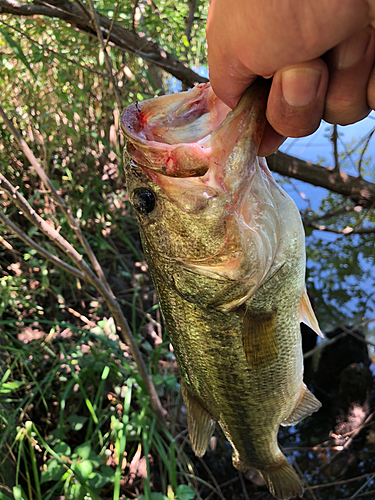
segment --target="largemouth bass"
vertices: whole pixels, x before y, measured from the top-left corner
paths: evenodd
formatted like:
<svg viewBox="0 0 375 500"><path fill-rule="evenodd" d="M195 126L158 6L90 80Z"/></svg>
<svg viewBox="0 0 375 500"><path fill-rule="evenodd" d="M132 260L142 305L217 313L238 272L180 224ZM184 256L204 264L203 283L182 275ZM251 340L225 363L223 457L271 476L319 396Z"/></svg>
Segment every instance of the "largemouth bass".
<svg viewBox="0 0 375 500"><path fill-rule="evenodd" d="M263 82L256 82L247 91L234 111L219 101L207 83L184 93L161 97L129 106L122 116L122 129L127 139L126 172L128 195L137 215L144 252L156 287L165 324L180 368L182 393L187 413L189 434L195 455L203 456L217 421L233 448L233 465L241 471L255 469L261 473L271 493L280 500L304 494L300 480L278 446L277 436L279 425L293 425L320 408L319 402L303 383L303 358L301 344L300 321L306 321L316 332L321 333L305 290L305 258L304 235L300 215L293 201L275 182L263 158L258 158L257 153L264 128L267 87Z"/></svg>

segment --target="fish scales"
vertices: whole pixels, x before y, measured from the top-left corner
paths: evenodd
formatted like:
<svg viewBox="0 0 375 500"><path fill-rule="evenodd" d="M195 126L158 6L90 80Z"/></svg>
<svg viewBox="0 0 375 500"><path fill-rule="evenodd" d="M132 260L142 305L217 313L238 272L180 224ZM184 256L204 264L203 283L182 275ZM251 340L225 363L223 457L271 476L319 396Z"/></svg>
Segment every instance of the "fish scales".
<svg viewBox="0 0 375 500"><path fill-rule="evenodd" d="M233 113L217 99L207 83L185 93L143 102L126 110L122 120L122 128L127 139L126 174L129 198L137 214L144 251L156 287L165 324L180 368L182 392L187 412L189 432L194 451L199 457L204 454L217 421L233 447L233 465L243 471L252 468L260 472L271 492L280 500L303 494L303 489L298 477L278 447L277 436L279 425L293 425L319 408L320 404L303 383L303 361L299 323L302 319L320 333L305 290L305 266L304 235L299 213L294 203L275 182L264 161L256 156L265 122L266 88L258 82L248 90Z"/></svg>

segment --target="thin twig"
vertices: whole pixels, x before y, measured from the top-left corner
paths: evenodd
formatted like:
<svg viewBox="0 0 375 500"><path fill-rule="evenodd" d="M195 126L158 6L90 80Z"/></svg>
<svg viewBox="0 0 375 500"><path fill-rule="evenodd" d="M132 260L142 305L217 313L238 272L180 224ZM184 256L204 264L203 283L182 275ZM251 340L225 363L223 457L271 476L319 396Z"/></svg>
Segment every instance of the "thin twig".
<svg viewBox="0 0 375 500"><path fill-rule="evenodd" d="M109 42L114 24L115 20L116 19L120 3L120 1L117 1L115 8L115 9L111 22L110 26L108 30L106 39L104 48L105 47L106 48Z"/></svg>
<svg viewBox="0 0 375 500"><path fill-rule="evenodd" d="M348 328L342 325L339 325L343 332L328 340L324 342L319 344L314 348L304 354L304 359L308 358L312 356L316 353L330 345L333 344L345 336L350 335L362 342L375 348L375 343L368 340L359 335L355 331L355 329L362 328L375 320L375 318L370 318L352 327L353 328Z"/></svg>
<svg viewBox="0 0 375 500"><path fill-rule="evenodd" d="M87 280L97 291L104 299L115 321L119 328L118 334L122 342L129 346L133 358L137 366L141 377L150 396L152 408L160 421L165 425L165 419L162 406L154 385L150 378L144 361L125 317L111 289L106 287L94 273L84 260L83 256L77 252L73 246L61 236L59 232L57 231L43 220L28 203L26 199L18 192L18 189L13 187L1 173L0 178L2 187L12 198L12 200L30 222L61 248L71 259L74 263L86 276Z"/></svg>
<svg viewBox="0 0 375 500"><path fill-rule="evenodd" d="M355 206L346 205L342 207L341 207L336 210L330 212L326 212L325 214L315 216L310 218L306 216L306 222L307 226L310 222L317 222L321 220L329 219L343 214L355 210Z"/></svg>
<svg viewBox="0 0 375 500"><path fill-rule="evenodd" d="M298 473L304 488L308 487L308 483L301 469L296 461L292 458L292 464ZM314 492L310 491L309 492L310 496L312 500L318 500ZM282 450L283 452L283 447Z"/></svg>
<svg viewBox="0 0 375 500"><path fill-rule="evenodd" d="M338 135L337 124L334 124L332 133L331 138L331 142L333 143L333 147L334 165L333 172L339 172L340 168L339 160L338 147Z"/></svg>
<svg viewBox="0 0 375 500"><path fill-rule="evenodd" d="M101 48L103 51L108 75L113 86L118 107L121 111L122 106L121 95L118 87L116 83L114 78L111 60L107 52L104 42L103 38L100 24L97 13L94 7L93 0L89 0L90 9L92 18L94 22L97 35ZM107 38L109 39L110 35L108 34ZM109 33L109 30L106 32Z"/></svg>
<svg viewBox="0 0 375 500"><path fill-rule="evenodd" d="M375 199L374 201L370 207L366 210L364 210L364 211L357 223L354 225L353 230L357 230L362 224L366 217L367 217L372 213L370 212L374 209L375 203Z"/></svg>
<svg viewBox="0 0 375 500"><path fill-rule="evenodd" d="M242 489L244 494L245 500L250 500L246 487L245 482L243 478L243 474L240 472L238 472L241 484Z"/></svg>
<svg viewBox="0 0 375 500"><path fill-rule="evenodd" d="M339 450L337 450L337 453L331 456L329 461L318 468L313 475L315 475L324 471L331 465L333 461L335 461L340 454L349 447L353 440L373 418L375 412L372 412L365 420L360 426L353 430L353 432L351 436Z"/></svg>
<svg viewBox="0 0 375 500"><path fill-rule="evenodd" d="M363 228L353 228L349 226L346 227L342 229L327 227L327 226L309 222L307 226L317 230L329 232L336 234L348 235L351 234L374 234L375 232L375 227Z"/></svg>
<svg viewBox="0 0 375 500"><path fill-rule="evenodd" d="M86 19L91 19L90 13L89 11L81 0L75 0L75 1L81 10L83 14L88 18Z"/></svg>
<svg viewBox="0 0 375 500"><path fill-rule="evenodd" d="M222 493L221 494L221 490L219 491L211 484L207 481L203 480L203 479L192 474L186 474L186 476L194 480L195 479L196 481L209 488L214 495L216 493L222 500L226 500ZM238 478L235 479L238 480Z"/></svg>
<svg viewBox="0 0 375 500"><path fill-rule="evenodd" d="M85 66L76 61L65 56L59 53L48 47L48 46L38 42L24 32L24 31L20 30L14 26L10 25L6 23L1 19L0 22L9 28L19 33L23 37L24 37L36 45L41 47L42 49L51 53L64 60L81 68L97 75L103 78L106 78L106 75L105 74L94 69L89 66Z"/></svg>
<svg viewBox="0 0 375 500"><path fill-rule="evenodd" d="M210 478L213 483L217 494L222 500L226 500L217 481L215 477L208 466L203 459L199 457L199 460L202 465L208 474Z"/></svg>
<svg viewBox="0 0 375 500"><path fill-rule="evenodd" d="M72 214L71 210L57 192L52 183L27 144L6 114L0 104L0 115L3 119L8 129L14 137L17 143L29 161L31 165L39 176L46 187L50 192L53 199L61 209L76 234L86 253L99 279L108 291L110 288L102 269L98 261L87 240L81 230L78 223Z"/></svg>
<svg viewBox="0 0 375 500"><path fill-rule="evenodd" d="M43 257L58 267L78 278L82 280L86 281L85 275L79 270L75 267L71 266L49 252L39 245L26 235L22 230L0 211L0 218L5 225L20 239L27 245L31 248L35 250ZM0 178L0 183L2 181Z"/></svg>
<svg viewBox="0 0 375 500"><path fill-rule="evenodd" d="M335 343L342 338L348 335L344 332L326 341L319 344L314 348L304 354L304 359L306 359L313 356L318 352L324 349L328 346Z"/></svg>
<svg viewBox="0 0 375 500"><path fill-rule="evenodd" d="M139 2L139 0L135 0L133 8L132 21L132 31L135 32L137 27L135 18Z"/></svg>
<svg viewBox="0 0 375 500"><path fill-rule="evenodd" d="M189 0L189 9L188 14L186 20L185 31L184 33L186 37L189 44L190 44L191 38L192 37L191 33L194 20L195 10L196 10L197 0ZM187 46L186 49L188 49Z"/></svg>
<svg viewBox="0 0 375 500"><path fill-rule="evenodd" d="M369 143L375 131L375 129L373 129L369 134L360 156L360 158L358 164L358 176L361 177L362 177L362 175L361 168L365 152L366 152L369 145Z"/></svg>
<svg viewBox="0 0 375 500"><path fill-rule="evenodd" d="M363 485L359 488L358 489L349 499L350 500L352 500L356 498L361 492L375 477L375 473L373 473Z"/></svg>
<svg viewBox="0 0 375 500"><path fill-rule="evenodd" d="M360 492L357 496L357 498L359 497L372 496L374 500L375 496L375 490L369 490L369 491L361 493ZM349 499L340 499L343 500L351 500Z"/></svg>
<svg viewBox="0 0 375 500"><path fill-rule="evenodd" d="M305 489L313 490L311 489L320 489L334 486L348 483L353 482L360 480L364 478L368 478L370 474L368 473L352 478L335 481L329 483L325 483L311 486Z"/></svg>

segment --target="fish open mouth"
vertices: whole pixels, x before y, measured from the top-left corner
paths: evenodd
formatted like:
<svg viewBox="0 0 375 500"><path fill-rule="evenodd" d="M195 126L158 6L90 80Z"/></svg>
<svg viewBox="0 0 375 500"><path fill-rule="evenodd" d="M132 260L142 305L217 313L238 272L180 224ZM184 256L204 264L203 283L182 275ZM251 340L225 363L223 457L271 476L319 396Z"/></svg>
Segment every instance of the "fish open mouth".
<svg viewBox="0 0 375 500"><path fill-rule="evenodd" d="M255 82L245 93L234 112L216 97L209 83L201 84L186 92L157 98L136 103L126 108L121 120L122 130L127 140L127 152L137 165L166 176L183 178L204 176L212 165L223 166L235 146L243 139L257 151L265 124L264 112L268 89L264 81L260 80Z"/></svg>

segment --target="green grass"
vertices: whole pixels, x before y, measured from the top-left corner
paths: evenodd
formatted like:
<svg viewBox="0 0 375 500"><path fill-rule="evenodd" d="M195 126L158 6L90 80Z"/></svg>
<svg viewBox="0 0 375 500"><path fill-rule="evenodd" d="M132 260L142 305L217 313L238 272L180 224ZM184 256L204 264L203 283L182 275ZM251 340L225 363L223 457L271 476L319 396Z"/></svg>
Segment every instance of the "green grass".
<svg viewBox="0 0 375 500"><path fill-rule="evenodd" d="M182 455L182 462L176 463L177 444L170 433L162 429L153 416L149 402L136 369L126 350L122 350L117 340L109 338L105 331L107 325L102 322L92 329L81 329L67 323L54 324L55 331L70 331L71 335L66 342L52 335L49 321L40 323L48 332L44 337L26 343L20 342L12 332L2 332L8 343L0 349L13 359L0 382L0 402L12 408L11 412L2 415L3 432L1 444L8 443L12 452L7 457L15 468L15 483L12 491L14 498L48 500L60 495L72 500L105 498L116 500L123 498L130 463L135 459L146 463L147 478L143 478L143 496L146 500L160 498L189 499L197 495L185 471L189 460ZM153 473L150 467L150 456L157 457L157 462L160 491L155 491L152 481ZM179 390L176 379L172 377L175 384L169 383L169 398L176 399ZM12 428L16 428L16 435L12 436ZM135 490L131 499L137 496Z"/></svg>

